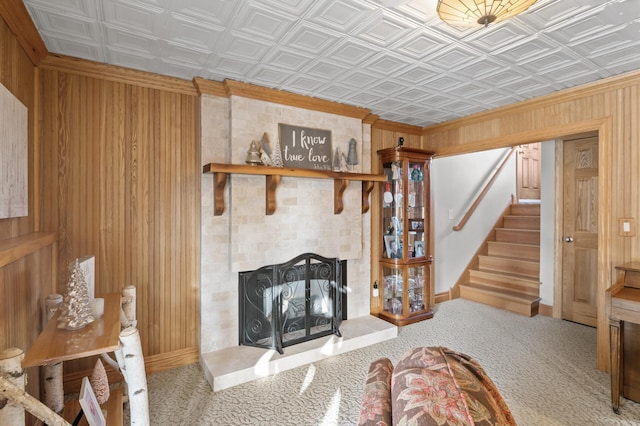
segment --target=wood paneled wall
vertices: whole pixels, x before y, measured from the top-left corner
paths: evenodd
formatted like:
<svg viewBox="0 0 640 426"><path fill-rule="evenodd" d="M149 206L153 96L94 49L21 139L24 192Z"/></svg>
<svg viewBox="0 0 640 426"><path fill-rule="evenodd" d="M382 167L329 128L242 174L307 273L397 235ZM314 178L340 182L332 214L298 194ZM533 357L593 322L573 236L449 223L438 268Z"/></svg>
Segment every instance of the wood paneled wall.
<svg viewBox="0 0 640 426"><path fill-rule="evenodd" d="M640 218L640 73L634 72L517 104L427 128L423 132L426 148L437 151L439 155L449 155L559 138L591 131L598 131L600 166L599 172L598 247L598 368L606 370L609 362L608 321L605 310L604 292L615 280L613 267L640 258L640 239L618 236L617 219L623 217Z"/></svg>
<svg viewBox="0 0 640 426"><path fill-rule="evenodd" d="M9 255L9 261L0 263L0 327L0 350L15 347L27 351L39 334L42 315L41 306L42 298L52 292L55 254L51 243L28 255L17 259ZM35 137L34 127L37 119L33 112L36 101L34 94L34 78L36 71L34 66L4 21L0 18L0 82L12 92L28 109L28 148L29 168L28 173L29 213L27 217L0 219L0 251L7 253L12 252L13 242L20 237L28 236L39 230L38 214L41 177L34 163L38 160L41 150ZM28 388L34 394L38 394L38 371L29 371L30 377Z"/></svg>
<svg viewBox="0 0 640 426"><path fill-rule="evenodd" d="M199 322L200 196L201 169L198 131L199 117L199 100L191 82L78 60L51 56L41 62L38 94L41 99L41 136L45 149L43 153L43 227L59 232L57 291L64 294L70 261L83 255L94 255L96 262L96 294L120 291L124 286L135 285L137 289L137 316L145 361L162 369L197 361ZM90 361L65 364L66 371L91 368ZM153 363L159 357L173 358L164 365ZM181 359L174 359L172 352L182 353Z"/></svg>

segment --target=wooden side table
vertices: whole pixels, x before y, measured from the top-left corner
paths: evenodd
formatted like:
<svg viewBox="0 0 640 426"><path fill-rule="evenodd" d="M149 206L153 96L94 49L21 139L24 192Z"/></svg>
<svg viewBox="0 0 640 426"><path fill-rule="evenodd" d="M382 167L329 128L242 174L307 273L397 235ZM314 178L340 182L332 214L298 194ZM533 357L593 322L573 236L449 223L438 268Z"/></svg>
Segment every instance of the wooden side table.
<svg viewBox="0 0 640 426"><path fill-rule="evenodd" d="M120 330L120 293L110 293L104 296L105 303L103 316L98 320L94 321L81 329L72 331L57 328L59 311L49 320L44 329L32 346L27 352L22 362L22 368L47 365L91 356L114 351L120 348L119 338ZM108 401L105 405L108 410L110 419L115 424L122 424L122 404L112 404ZM122 394L116 392L116 396L109 397L122 401Z"/></svg>
<svg viewBox="0 0 640 426"><path fill-rule="evenodd" d="M615 267L620 272L617 281L606 291L606 307L610 325L611 374L611 397L613 412L620 414L620 397L623 392L624 380L624 322L640 324L640 263L636 262Z"/></svg>

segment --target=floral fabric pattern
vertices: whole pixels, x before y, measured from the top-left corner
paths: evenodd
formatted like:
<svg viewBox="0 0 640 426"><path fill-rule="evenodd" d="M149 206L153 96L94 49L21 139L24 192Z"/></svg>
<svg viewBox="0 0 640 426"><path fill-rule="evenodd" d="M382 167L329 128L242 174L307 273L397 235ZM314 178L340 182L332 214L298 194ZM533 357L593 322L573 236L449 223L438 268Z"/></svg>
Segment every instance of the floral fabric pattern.
<svg viewBox="0 0 640 426"><path fill-rule="evenodd" d="M368 374L361 406L358 424L363 425L391 426L391 379L393 371L393 365L389 359L385 358L381 358L371 363Z"/></svg>
<svg viewBox="0 0 640 426"><path fill-rule="evenodd" d="M466 355L443 347L420 347L411 350L404 354L395 368L387 358L375 361L371 365L363 399L359 425L425 425L454 426L479 425L483 426L512 425L516 424L510 411L496 387L478 363ZM388 404L374 399L388 397ZM386 407L390 407L387 420ZM390 375L390 383L387 389L387 381Z"/></svg>

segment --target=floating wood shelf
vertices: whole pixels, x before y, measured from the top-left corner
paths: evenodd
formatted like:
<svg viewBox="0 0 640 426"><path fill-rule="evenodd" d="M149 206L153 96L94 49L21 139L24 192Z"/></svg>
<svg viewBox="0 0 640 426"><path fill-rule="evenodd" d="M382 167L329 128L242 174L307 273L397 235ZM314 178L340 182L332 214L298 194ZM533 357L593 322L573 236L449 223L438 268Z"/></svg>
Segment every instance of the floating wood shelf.
<svg viewBox="0 0 640 426"><path fill-rule="evenodd" d="M44 247L53 244L57 238L57 234L54 232L34 232L22 236L0 241L0 267L3 267L23 257L33 253Z"/></svg>
<svg viewBox="0 0 640 426"><path fill-rule="evenodd" d="M343 210L343 194L350 181L362 181L362 214L369 211L369 195L373 189L375 182L386 182L386 175L340 172L324 170L289 168L285 168L265 166L237 165L209 163L203 167L203 173L212 173L214 182L214 215L218 216L223 214L225 209L224 192L229 174L264 175L266 179L266 215L272 215L276 210L277 204L275 194L282 176L305 178L334 179L334 214L340 214Z"/></svg>

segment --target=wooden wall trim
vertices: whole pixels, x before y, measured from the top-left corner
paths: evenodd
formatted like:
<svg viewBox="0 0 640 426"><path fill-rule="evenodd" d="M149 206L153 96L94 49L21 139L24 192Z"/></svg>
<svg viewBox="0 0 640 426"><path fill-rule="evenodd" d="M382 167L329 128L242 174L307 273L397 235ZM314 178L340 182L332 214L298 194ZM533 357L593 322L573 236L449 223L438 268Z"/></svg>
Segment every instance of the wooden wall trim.
<svg viewBox="0 0 640 426"><path fill-rule="evenodd" d="M232 80L226 79L222 82L217 82L203 78L195 77L193 80L193 84L199 95L205 94L223 97L238 96L262 101L269 102L316 111L340 115L360 119L366 121L371 115L368 109L320 99L307 96Z"/></svg>
<svg viewBox="0 0 640 426"><path fill-rule="evenodd" d="M229 97L226 87L223 83L202 78L196 76L193 80L194 87L195 87L199 96L204 94L222 97Z"/></svg>
<svg viewBox="0 0 640 426"><path fill-rule="evenodd" d="M552 306L547 305L543 304L540 304L539 307L539 314L545 316L551 317L555 316L553 314L554 307Z"/></svg>
<svg viewBox="0 0 640 426"><path fill-rule="evenodd" d="M168 370L199 362L200 351L197 346L191 347L155 355L145 357L145 367L147 374L153 374Z"/></svg>
<svg viewBox="0 0 640 426"><path fill-rule="evenodd" d="M505 116L511 116L523 112L528 112L535 109L540 109L549 106L573 101L577 99L596 95L609 93L616 90L627 87L630 85L640 83L640 71L634 71L586 84L575 88L571 88L555 92L532 99L485 111L468 116L423 128L422 134L426 136L433 133L438 133L464 126L467 127L490 119L495 120L499 119Z"/></svg>
<svg viewBox="0 0 640 426"><path fill-rule="evenodd" d="M440 293L434 294L434 304L444 303L444 302L448 301L453 300L451 296L450 291L446 291Z"/></svg>
<svg viewBox="0 0 640 426"><path fill-rule="evenodd" d="M598 130L605 122L610 121L610 117L563 124L547 127L527 130L516 133L508 133L496 137L484 139L480 138L478 141L459 145L443 147L438 147L437 151L438 157L442 157L476 152L493 149L509 147L525 143L529 143L561 138L565 136L573 135L586 132Z"/></svg>
<svg viewBox="0 0 640 426"><path fill-rule="evenodd" d="M370 125L377 121L379 118L377 115L373 114L368 114L363 120L363 124L370 124Z"/></svg>
<svg viewBox="0 0 640 426"><path fill-rule="evenodd" d="M192 81L137 70L71 57L59 55L49 54L40 62L39 67L43 69L61 72L93 78L127 84L170 92L188 95L197 96L197 92Z"/></svg>
<svg viewBox="0 0 640 426"><path fill-rule="evenodd" d="M421 136L423 132L423 128L417 126L395 122L381 119L376 119L372 124L372 129L385 130L394 132L414 135Z"/></svg>
<svg viewBox="0 0 640 426"><path fill-rule="evenodd" d="M57 235L55 232L35 232L6 240L0 240L0 268L1 268L21 258L37 251L44 247L51 245L56 241Z"/></svg>
<svg viewBox="0 0 640 426"><path fill-rule="evenodd" d="M0 2L0 15L16 38L16 39L34 65L38 65L39 63L48 53L46 46L34 24L22 0L4 0Z"/></svg>

